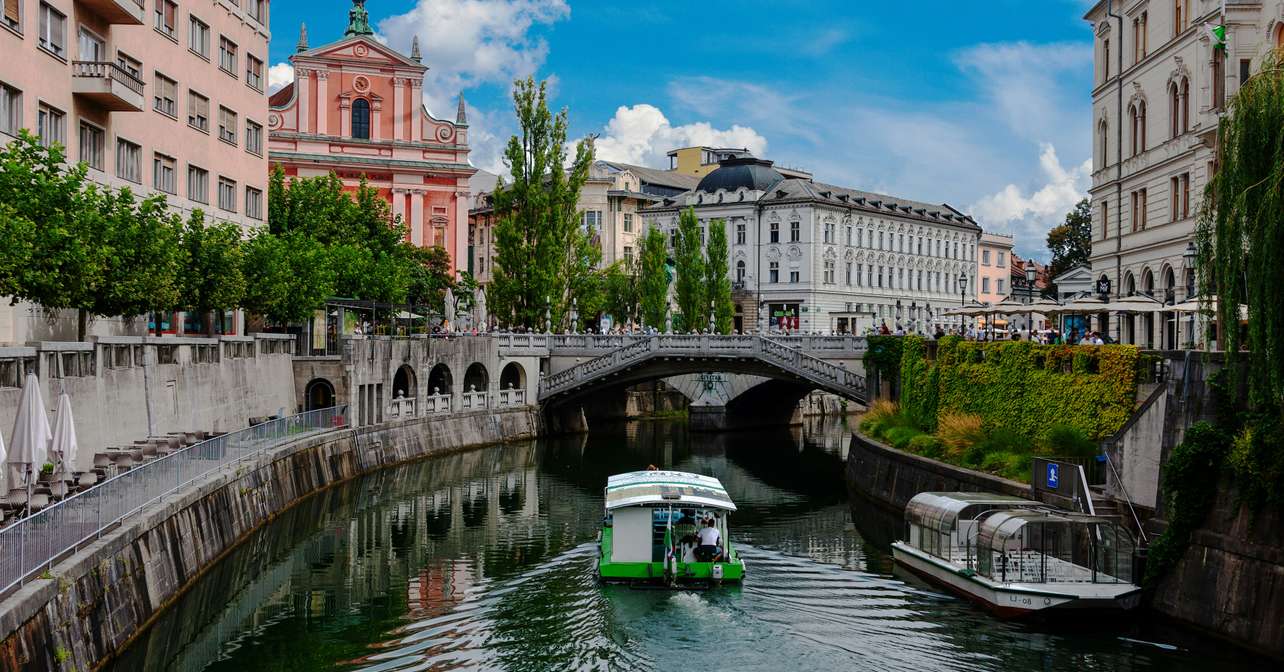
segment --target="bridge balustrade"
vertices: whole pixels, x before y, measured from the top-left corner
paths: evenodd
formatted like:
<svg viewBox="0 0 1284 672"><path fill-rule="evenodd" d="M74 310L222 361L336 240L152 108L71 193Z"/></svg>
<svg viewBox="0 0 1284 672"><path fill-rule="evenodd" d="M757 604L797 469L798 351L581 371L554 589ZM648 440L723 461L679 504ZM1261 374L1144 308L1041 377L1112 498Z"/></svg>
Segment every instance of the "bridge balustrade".
<svg viewBox="0 0 1284 672"><path fill-rule="evenodd" d="M504 389L499 391L497 398L497 407L503 407L521 406L526 404L526 391L523 389Z"/></svg>
<svg viewBox="0 0 1284 672"><path fill-rule="evenodd" d="M387 416L392 420L411 418L416 417L416 398L412 397L395 398L391 401L387 410Z"/></svg>
<svg viewBox="0 0 1284 672"><path fill-rule="evenodd" d="M437 395L428 395L423 400L423 412L429 415L434 414L449 413L451 410L451 395L447 394L441 394Z"/></svg>
<svg viewBox="0 0 1284 672"><path fill-rule="evenodd" d="M489 407L488 392L480 391L482 392L463 392L461 398L461 410L472 410L485 409Z"/></svg>

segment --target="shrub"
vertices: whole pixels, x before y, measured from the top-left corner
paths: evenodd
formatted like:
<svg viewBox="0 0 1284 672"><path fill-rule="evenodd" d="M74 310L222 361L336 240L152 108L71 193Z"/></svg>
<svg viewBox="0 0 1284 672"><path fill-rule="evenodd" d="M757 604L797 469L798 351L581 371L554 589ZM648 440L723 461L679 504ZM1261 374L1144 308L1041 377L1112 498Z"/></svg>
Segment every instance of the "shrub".
<svg viewBox="0 0 1284 672"><path fill-rule="evenodd" d="M937 437L925 434L912 437L908 445L908 451L930 458L937 459L943 457L945 452L943 442Z"/></svg>
<svg viewBox="0 0 1284 672"><path fill-rule="evenodd" d="M986 434L985 438L978 444L982 447L985 454L1005 452L1015 454L1029 454L1031 450L1030 442L1018 433L1006 427L998 427Z"/></svg>
<svg viewBox="0 0 1284 672"><path fill-rule="evenodd" d="M950 455L956 457L962 456L970 447L981 442L985 436L981 416L955 411L948 411L941 414L938 424L937 435Z"/></svg>
<svg viewBox="0 0 1284 672"><path fill-rule="evenodd" d="M1050 456L1084 458L1096 456L1099 451L1097 444L1091 440L1083 430L1066 424L1055 424L1050 427L1044 435L1042 443L1043 451Z"/></svg>
<svg viewBox="0 0 1284 672"><path fill-rule="evenodd" d="M895 402L883 399L879 399L873 403L863 417L863 420L871 422L883 420L899 415L900 411L899 405Z"/></svg>
<svg viewBox="0 0 1284 672"><path fill-rule="evenodd" d="M898 426L887 429L884 435L888 443L898 449L903 450L907 448L913 438L923 435L920 431L911 427Z"/></svg>

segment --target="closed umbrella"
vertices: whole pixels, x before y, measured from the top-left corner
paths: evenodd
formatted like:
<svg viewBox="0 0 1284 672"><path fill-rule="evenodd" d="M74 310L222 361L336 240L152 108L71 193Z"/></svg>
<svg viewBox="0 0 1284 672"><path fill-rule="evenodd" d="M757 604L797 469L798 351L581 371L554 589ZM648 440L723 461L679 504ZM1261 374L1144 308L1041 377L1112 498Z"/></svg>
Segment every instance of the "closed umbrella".
<svg viewBox="0 0 1284 672"><path fill-rule="evenodd" d="M447 326L453 328L455 320L455 297L452 288L447 288L445 294L443 305L443 319Z"/></svg>
<svg viewBox="0 0 1284 672"><path fill-rule="evenodd" d="M78 445L75 427L69 395L64 390L59 396L55 416L50 447L50 453L57 458L56 474L60 480L71 480L71 475L75 468L75 462L77 457Z"/></svg>
<svg viewBox="0 0 1284 672"><path fill-rule="evenodd" d="M26 487L29 514L31 493L36 475L47 458L51 434L48 418L38 380L34 373L28 373L21 393L9 454L7 459L9 488Z"/></svg>

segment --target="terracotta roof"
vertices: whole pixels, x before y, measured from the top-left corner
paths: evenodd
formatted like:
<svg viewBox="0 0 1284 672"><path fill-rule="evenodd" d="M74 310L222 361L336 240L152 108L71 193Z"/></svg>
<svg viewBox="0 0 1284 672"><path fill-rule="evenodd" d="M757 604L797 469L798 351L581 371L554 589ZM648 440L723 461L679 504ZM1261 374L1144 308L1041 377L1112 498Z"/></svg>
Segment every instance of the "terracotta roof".
<svg viewBox="0 0 1284 672"><path fill-rule="evenodd" d="M294 88L294 83L291 82L269 96L269 107L281 107L289 103L293 96Z"/></svg>

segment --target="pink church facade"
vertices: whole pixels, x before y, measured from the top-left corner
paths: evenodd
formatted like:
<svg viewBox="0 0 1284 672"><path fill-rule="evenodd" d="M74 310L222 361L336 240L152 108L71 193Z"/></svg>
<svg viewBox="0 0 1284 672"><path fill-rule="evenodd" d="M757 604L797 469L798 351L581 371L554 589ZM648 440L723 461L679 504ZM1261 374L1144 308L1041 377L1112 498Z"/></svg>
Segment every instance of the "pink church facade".
<svg viewBox="0 0 1284 672"><path fill-rule="evenodd" d="M422 85L427 68L420 61L417 41L408 57L377 42L363 24L353 24L343 40L315 48L308 48L305 28L297 52L290 59L294 67L294 81L271 96L269 111L269 164L282 167L287 176L310 177L334 172L347 188L355 190L363 178L389 201L393 213L407 225L409 242L422 247L441 246L449 253L456 273L467 269L468 179L477 171L468 164L468 131L462 98L455 121L434 118L422 104Z"/></svg>

